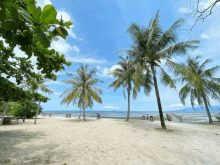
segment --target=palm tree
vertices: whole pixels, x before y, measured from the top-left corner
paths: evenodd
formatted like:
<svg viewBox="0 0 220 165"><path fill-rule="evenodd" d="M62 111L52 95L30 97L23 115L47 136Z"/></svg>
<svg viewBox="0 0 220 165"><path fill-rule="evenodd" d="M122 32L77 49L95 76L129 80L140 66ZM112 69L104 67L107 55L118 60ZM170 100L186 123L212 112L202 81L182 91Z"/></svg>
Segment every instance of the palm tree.
<svg viewBox="0 0 220 165"><path fill-rule="evenodd" d="M43 79L42 76L43 75L38 74L37 75L41 77L40 80L36 80L36 78L34 78L29 82L28 83L24 82L18 87L25 88L29 88L27 89L32 91L33 94L37 89L40 89L42 92L50 94L54 94L53 91L48 88L48 87L49 86L44 84L48 81L47 79Z"/></svg>
<svg viewBox="0 0 220 165"><path fill-rule="evenodd" d="M135 63L138 65L142 66L141 69L147 69L151 71L153 78L155 90L158 106L160 118L162 129L166 129L166 126L164 120L163 114L160 97L158 87L156 73L156 68L160 69L161 73L160 79L163 84L170 87L175 88L175 86L170 76L163 70L161 66L161 62L165 61L171 58L171 56L175 54L178 55L186 54L189 50L193 50L199 47L194 45L200 41L196 40L186 41L177 42L178 38L177 35L177 31L182 24L183 24L183 20L181 19L175 22L169 29L164 32L162 30L159 23L159 10L155 17L150 22L148 28L138 24L132 23L130 27L129 27L127 31L131 36L133 40L134 45L133 45L131 50L126 51L132 53L136 56Z"/></svg>
<svg viewBox="0 0 220 165"><path fill-rule="evenodd" d="M187 61L187 65L181 64L177 64L173 62L168 60L167 63L172 70L173 70L175 75L178 76L182 76L175 79L175 81L177 81L186 82L186 83L182 89L180 90L179 95L181 101L185 106L185 101L188 95L189 96L190 94L190 100L193 108L194 110L195 100L197 100L198 104L201 106L205 104L206 111L209 118L209 123L213 123L213 121L209 110L209 106L211 106L209 98L210 96L213 100L220 101L220 78L213 78L214 74L220 69L220 66L218 65L209 69L205 69L206 65L212 61L209 59L205 60L200 66L198 59L202 57L198 56L196 58L192 58L188 57Z"/></svg>
<svg viewBox="0 0 220 165"><path fill-rule="evenodd" d="M116 64L118 64L120 68L117 68L110 73L108 74L110 74L117 78L117 79L110 84L109 87L114 87L114 91L118 89L121 85L123 88L123 93L126 100L126 98L124 90L125 87L127 89L128 101L128 105L127 116L126 121L129 121L130 111L130 96L131 90L133 93L133 97L135 100L137 96L137 92L140 92L140 87L141 85L145 86L145 90L144 90L146 94L149 94L151 90L151 86L152 82L150 77L148 76L146 76L147 80L144 80L145 76L143 78L142 74L136 77L140 78L139 79L135 79L135 69L134 62L131 55L129 55L125 57L118 57L122 60ZM134 84L133 89L132 87L132 83Z"/></svg>
<svg viewBox="0 0 220 165"><path fill-rule="evenodd" d="M83 118L84 122L86 120L85 115L85 109L89 107L90 108L94 107L93 106L93 100L94 100L99 103L102 103L102 100L100 96L98 95L102 94L102 89L99 88L95 86L93 86L99 82L103 82L100 80L92 77L96 74L96 69L88 70L88 65L85 65L85 66L81 64L80 68L78 68L76 72L77 76L71 73L68 73L66 74L72 78L71 80L66 80L60 81L66 84L71 85L72 87L65 90L60 96L61 97L65 96L64 97L60 104L67 104L67 107L72 101L74 106L74 104L77 104L78 107L83 109Z"/></svg>
<svg viewBox="0 0 220 165"><path fill-rule="evenodd" d="M36 78L32 78L31 81L28 82L28 83L24 81L19 87L24 88L28 88L26 89L31 90L32 93L36 93L34 92L38 89L40 89L42 92L50 94L54 94L53 91L48 88L48 87L49 86L44 84L48 81L47 79L43 79L43 76L38 73L37 76L41 77L40 78L38 81ZM40 103L39 101L38 107L37 114L36 112L35 120L34 124L36 124L36 122L37 118L40 105ZM27 108L26 106L25 115L23 121L25 121Z"/></svg>

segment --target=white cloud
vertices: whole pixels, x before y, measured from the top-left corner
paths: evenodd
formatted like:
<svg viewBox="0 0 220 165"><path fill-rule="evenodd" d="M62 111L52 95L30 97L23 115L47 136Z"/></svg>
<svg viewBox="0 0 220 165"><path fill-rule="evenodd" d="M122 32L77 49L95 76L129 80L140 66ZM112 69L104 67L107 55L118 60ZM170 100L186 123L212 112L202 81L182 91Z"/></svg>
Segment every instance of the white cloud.
<svg viewBox="0 0 220 165"><path fill-rule="evenodd" d="M206 39L215 38L220 38L220 25L216 25L218 26L211 26L213 27L207 30L203 33L200 35L200 38Z"/></svg>
<svg viewBox="0 0 220 165"><path fill-rule="evenodd" d="M77 46L73 45L73 50L75 50L78 54L80 51L80 50Z"/></svg>
<svg viewBox="0 0 220 165"><path fill-rule="evenodd" d="M67 41L60 38L59 39L58 41L53 41L51 45L51 48L54 49L60 53L66 53L72 50L73 49Z"/></svg>
<svg viewBox="0 0 220 165"><path fill-rule="evenodd" d="M113 65L111 68L105 67L106 68L99 67L99 71L100 69L101 73L100 72L96 74L99 76L102 77L111 77L112 78L113 77L112 73L116 68L120 68L120 66L116 64L117 65Z"/></svg>
<svg viewBox="0 0 220 165"><path fill-rule="evenodd" d="M103 106L104 109L119 109L121 107L113 106Z"/></svg>
<svg viewBox="0 0 220 165"><path fill-rule="evenodd" d="M178 13L186 14L190 12L190 10L189 9L185 7L182 7L178 9Z"/></svg>
<svg viewBox="0 0 220 165"><path fill-rule="evenodd" d="M66 58L68 62L69 61L77 63L83 63L98 64L102 64L106 63L106 60L102 59L104 60L100 60L91 58L85 58L71 57L68 57Z"/></svg>
<svg viewBox="0 0 220 165"><path fill-rule="evenodd" d="M52 4L50 0L37 0L37 4L36 5L41 7L42 9L45 5Z"/></svg>
<svg viewBox="0 0 220 165"><path fill-rule="evenodd" d="M209 36L203 33L200 35L200 38L204 39L208 39L209 37Z"/></svg>
<svg viewBox="0 0 220 165"><path fill-rule="evenodd" d="M169 106L167 107L183 107L183 104L181 103L175 103L177 104L172 104Z"/></svg>

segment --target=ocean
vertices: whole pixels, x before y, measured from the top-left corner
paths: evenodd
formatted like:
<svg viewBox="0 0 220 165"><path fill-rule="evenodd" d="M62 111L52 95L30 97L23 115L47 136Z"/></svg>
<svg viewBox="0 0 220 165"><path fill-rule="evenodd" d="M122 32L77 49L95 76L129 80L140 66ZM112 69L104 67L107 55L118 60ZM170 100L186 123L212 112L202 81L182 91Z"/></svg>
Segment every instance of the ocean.
<svg viewBox="0 0 220 165"><path fill-rule="evenodd" d="M199 112L194 111L192 112L181 112L173 111L175 112L170 111L169 112L179 116L182 116L183 120L183 121L192 122L204 122L208 121L207 113L199 111ZM86 110L86 117L88 118L97 117L97 113L99 113L101 117L108 117L121 118L125 118L127 115L127 111L102 111L90 110ZM66 111L62 110L58 111L47 110L43 110L43 113L46 113L46 116L52 115L52 117L57 117L59 118L66 117L66 114L71 114L71 117L79 117L80 113L80 111ZM158 117L159 116L159 112L157 111L131 111L130 113L130 117L139 117L146 116L147 118L147 115L150 116ZM211 111L211 116L212 114L213 121L216 121L215 115L216 117L217 113L219 113L218 111ZM164 117L166 117L166 111L164 111ZM81 110L81 114L82 116L82 112Z"/></svg>

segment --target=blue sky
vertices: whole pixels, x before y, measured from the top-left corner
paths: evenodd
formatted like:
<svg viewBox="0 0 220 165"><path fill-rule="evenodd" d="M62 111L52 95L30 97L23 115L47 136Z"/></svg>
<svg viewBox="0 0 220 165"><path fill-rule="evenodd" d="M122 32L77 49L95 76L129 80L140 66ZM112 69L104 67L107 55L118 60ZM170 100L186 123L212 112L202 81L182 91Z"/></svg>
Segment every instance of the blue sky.
<svg viewBox="0 0 220 165"><path fill-rule="evenodd" d="M98 110L118 110L127 111L127 100L125 100L121 88L114 92L113 89L108 89L109 84L115 79L106 74L111 70L115 68L119 55L114 52L124 49L129 49L132 43L131 39L126 30L132 22L148 25L149 21L156 13L159 8L161 12L161 25L164 30L168 29L178 18L186 18L185 25L181 28L190 28L194 20L192 16L185 15L192 10L193 5L186 4L186 0L180 0L177 2L170 0L96 0L91 1L87 0L77 0L73 1L69 0L37 0L37 5L42 7L47 4L52 4L58 12L58 19L61 15L65 21L71 20L74 24L69 31L69 35L66 40L53 41L52 47L65 56L67 60L72 62L71 66L62 71L57 74L58 78L56 82L51 81L47 83L56 95L48 97L52 99L47 103L42 105L45 110L77 110L77 107L70 104L67 108L66 105L60 105L62 98L58 97L68 86L61 84L59 81L70 78L65 75L65 72L74 72L78 67L80 62L88 64L92 67L96 67L98 71L97 77L103 80L104 84L98 84L103 90L102 100L104 104L99 104L95 103L93 109ZM191 32L183 30L179 31L179 40L201 40L199 49L189 54L191 56L202 55L201 62L208 58L212 58L214 62L209 67L219 64L220 60L219 56L220 38L220 21L218 15L220 11L214 9L213 15L209 17L203 22L199 21ZM179 101L178 92L183 85L177 84L177 91L164 87L159 82L159 87L162 104L164 110L176 110L185 108ZM146 97L141 91L136 100L131 99L131 111L157 111L157 104L154 90L152 90L151 95ZM177 62L183 62L185 57L176 57L172 59ZM25 56L18 48L14 52L19 56ZM189 98L185 107L190 107ZM219 103L212 101L212 105L219 105ZM36 62L36 58L32 57L32 63ZM202 3L201 8L208 4ZM215 75L219 76L220 74Z"/></svg>

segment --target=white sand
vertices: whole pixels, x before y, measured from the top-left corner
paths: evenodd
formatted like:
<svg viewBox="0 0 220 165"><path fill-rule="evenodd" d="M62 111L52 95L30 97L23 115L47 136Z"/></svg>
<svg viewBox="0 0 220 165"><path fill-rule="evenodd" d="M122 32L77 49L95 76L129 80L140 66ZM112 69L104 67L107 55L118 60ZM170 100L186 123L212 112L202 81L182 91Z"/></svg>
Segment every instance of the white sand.
<svg viewBox="0 0 220 165"><path fill-rule="evenodd" d="M168 130L163 132L160 128L160 123L157 121L153 123L143 122L136 120L129 122L124 122L124 120L110 119L91 119L86 122L78 119L39 118L36 125L33 124L34 120L26 120L26 123L22 123L18 125L5 125L0 127L0 164L5 164L4 161L11 158L11 162L6 164L23 165L23 164L34 165L48 164L61 165L65 163L68 165L91 165L95 164L106 165L152 165L158 165L168 164L177 165L187 164L194 165L199 164L216 165L220 164L220 125L174 123L166 122Z"/></svg>

